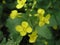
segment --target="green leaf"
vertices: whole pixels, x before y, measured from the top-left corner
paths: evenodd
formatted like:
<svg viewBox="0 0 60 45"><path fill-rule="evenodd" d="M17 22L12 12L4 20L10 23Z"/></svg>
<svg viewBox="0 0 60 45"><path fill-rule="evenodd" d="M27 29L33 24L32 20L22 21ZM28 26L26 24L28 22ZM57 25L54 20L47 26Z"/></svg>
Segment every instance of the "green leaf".
<svg viewBox="0 0 60 45"><path fill-rule="evenodd" d="M20 24L22 20L21 19L17 19L17 18L13 20L9 18L7 21L6 26L8 27L10 34L10 38L12 38L15 42L18 38L21 42L22 38L19 33L16 31L15 27L16 25L20 25ZM20 38L18 37L20 36Z"/></svg>
<svg viewBox="0 0 60 45"><path fill-rule="evenodd" d="M2 15L3 7L1 3L0 6L0 17Z"/></svg>
<svg viewBox="0 0 60 45"><path fill-rule="evenodd" d="M8 45L16 45L16 43L12 40L7 40L9 41L5 44Z"/></svg>
<svg viewBox="0 0 60 45"><path fill-rule="evenodd" d="M56 40L56 45L60 45L60 40L58 40L57 42Z"/></svg>
<svg viewBox="0 0 60 45"><path fill-rule="evenodd" d="M0 45L6 45L6 38L3 38L2 43L1 41Z"/></svg>
<svg viewBox="0 0 60 45"><path fill-rule="evenodd" d="M7 3L7 5L8 9L12 9L16 8L16 6L17 2L15 1L12 3Z"/></svg>
<svg viewBox="0 0 60 45"><path fill-rule="evenodd" d="M0 6L0 24L1 22L1 18L3 10L3 7L1 3Z"/></svg>
<svg viewBox="0 0 60 45"><path fill-rule="evenodd" d="M44 45L44 43L43 43L39 40L33 45Z"/></svg>
<svg viewBox="0 0 60 45"><path fill-rule="evenodd" d="M3 34L0 30L0 41L2 39L3 35Z"/></svg>
<svg viewBox="0 0 60 45"><path fill-rule="evenodd" d="M51 39L52 40L48 40L48 45L55 45L55 40Z"/></svg>
<svg viewBox="0 0 60 45"><path fill-rule="evenodd" d="M35 43L33 44L38 45L45 45L43 41L44 39L45 41L45 39L38 35L38 37Z"/></svg>
<svg viewBox="0 0 60 45"><path fill-rule="evenodd" d="M53 14L50 19L50 23L49 26L52 26L57 25L56 19L55 18Z"/></svg>
<svg viewBox="0 0 60 45"><path fill-rule="evenodd" d="M60 12L55 15L56 17L56 19L59 26L60 24Z"/></svg>
<svg viewBox="0 0 60 45"><path fill-rule="evenodd" d="M21 41L22 37L18 36L19 37L14 40L16 40L15 42L12 38L10 41L10 38L6 44L7 45L19 45L20 41Z"/></svg>
<svg viewBox="0 0 60 45"><path fill-rule="evenodd" d="M52 34L48 28L46 27L48 26L39 27L38 25L36 29L38 31L38 35L39 35L47 39L51 39L52 38Z"/></svg>
<svg viewBox="0 0 60 45"><path fill-rule="evenodd" d="M33 44L38 45L47 45L45 44L50 45L55 45L55 40L51 39L46 39L40 36L38 36L37 41Z"/></svg>
<svg viewBox="0 0 60 45"><path fill-rule="evenodd" d="M15 19L13 20L9 18L8 20L7 18L6 26L8 27L9 31L13 33L14 32L16 31L15 28L16 25L20 25L21 21L21 19Z"/></svg>

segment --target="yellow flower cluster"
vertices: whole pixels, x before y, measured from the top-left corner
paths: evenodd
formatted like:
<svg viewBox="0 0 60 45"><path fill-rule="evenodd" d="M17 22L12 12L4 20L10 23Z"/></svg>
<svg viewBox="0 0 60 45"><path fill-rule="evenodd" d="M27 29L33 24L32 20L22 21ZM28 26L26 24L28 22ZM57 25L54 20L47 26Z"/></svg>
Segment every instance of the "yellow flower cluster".
<svg viewBox="0 0 60 45"><path fill-rule="evenodd" d="M31 33L32 32L32 28L29 26L28 22L24 21L20 24L22 25L17 25L15 28L17 32L19 32L21 36L25 36L27 33Z"/></svg>
<svg viewBox="0 0 60 45"><path fill-rule="evenodd" d="M17 0L18 5L17 3L16 8L18 9L22 8L25 4L26 0Z"/></svg>
<svg viewBox="0 0 60 45"><path fill-rule="evenodd" d="M45 11L44 9L38 9L37 14L38 12L39 22L39 26L41 27L45 25L46 24L44 23L49 24L50 14L48 14L45 16L44 17Z"/></svg>
<svg viewBox="0 0 60 45"><path fill-rule="evenodd" d="M31 37L29 39L29 43L35 43L38 36L37 33L37 31L33 31L35 32L31 32L33 33L27 36Z"/></svg>
<svg viewBox="0 0 60 45"><path fill-rule="evenodd" d="M16 18L18 14L17 10L13 10L10 14L10 18L13 19L15 19Z"/></svg>

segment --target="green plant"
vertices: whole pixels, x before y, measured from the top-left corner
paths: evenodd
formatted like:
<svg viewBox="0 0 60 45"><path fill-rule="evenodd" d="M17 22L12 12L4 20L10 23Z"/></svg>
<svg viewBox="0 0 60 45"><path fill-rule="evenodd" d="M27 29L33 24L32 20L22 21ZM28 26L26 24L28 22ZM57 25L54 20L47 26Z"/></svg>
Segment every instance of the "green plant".
<svg viewBox="0 0 60 45"><path fill-rule="evenodd" d="M60 43L59 44L60 40L60 34L59 36L60 32L60 6L59 8L60 4L60 1L58 0L48 0L50 1L46 0L1 0L0 3L0 45L59 45Z"/></svg>

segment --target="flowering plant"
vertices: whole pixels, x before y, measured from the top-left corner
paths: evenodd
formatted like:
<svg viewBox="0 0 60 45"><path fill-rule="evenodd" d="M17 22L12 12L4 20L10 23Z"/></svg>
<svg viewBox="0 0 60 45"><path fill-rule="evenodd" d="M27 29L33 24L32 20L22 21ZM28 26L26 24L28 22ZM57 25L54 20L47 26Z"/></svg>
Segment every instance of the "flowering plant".
<svg viewBox="0 0 60 45"><path fill-rule="evenodd" d="M60 34L59 36L60 32L60 10L59 5L60 7L59 3L60 5L59 1L60 2L59 0L48 0L50 1L46 0L1 0L0 5L1 3L0 8L0 45L56 45L54 44L59 45L60 43L59 44L60 40ZM53 4L57 3L56 4L56 5Z"/></svg>

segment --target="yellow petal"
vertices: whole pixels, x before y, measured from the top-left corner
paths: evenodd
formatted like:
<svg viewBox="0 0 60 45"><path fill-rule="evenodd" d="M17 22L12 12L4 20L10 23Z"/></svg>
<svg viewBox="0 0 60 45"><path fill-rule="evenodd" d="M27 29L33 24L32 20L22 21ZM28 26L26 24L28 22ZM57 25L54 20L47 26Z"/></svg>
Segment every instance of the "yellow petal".
<svg viewBox="0 0 60 45"><path fill-rule="evenodd" d="M29 43L35 43L37 38L38 37L32 37L29 39Z"/></svg>
<svg viewBox="0 0 60 45"><path fill-rule="evenodd" d="M18 9L22 8L25 4L26 0L17 0L18 5L17 3L16 8Z"/></svg>
<svg viewBox="0 0 60 45"><path fill-rule="evenodd" d="M50 19L51 15L50 17L50 14L47 14L46 18L49 19Z"/></svg>
<svg viewBox="0 0 60 45"><path fill-rule="evenodd" d="M40 17L40 21L45 22L45 17Z"/></svg>
<svg viewBox="0 0 60 45"><path fill-rule="evenodd" d="M34 31L34 33L33 31L31 35L27 35L30 37L29 40L30 43L35 43L38 36L36 31Z"/></svg>
<svg viewBox="0 0 60 45"><path fill-rule="evenodd" d="M23 0L21 1L25 3L26 1L27 0Z"/></svg>
<svg viewBox="0 0 60 45"><path fill-rule="evenodd" d="M23 26L21 27L27 28L28 26L28 22L24 21L23 21L21 25Z"/></svg>
<svg viewBox="0 0 60 45"><path fill-rule="evenodd" d="M45 10L43 9L39 9L38 8L37 13L43 15L45 14Z"/></svg>
<svg viewBox="0 0 60 45"><path fill-rule="evenodd" d="M22 3L20 3L16 5L16 8L19 9L23 7L25 5Z"/></svg>
<svg viewBox="0 0 60 45"><path fill-rule="evenodd" d="M17 32L23 31L23 30L22 26L18 25L15 27L15 28Z"/></svg>
<svg viewBox="0 0 60 45"><path fill-rule="evenodd" d="M24 2L25 4L26 0L17 0L17 3Z"/></svg>
<svg viewBox="0 0 60 45"><path fill-rule="evenodd" d="M22 36L24 36L28 33L25 31L21 31L20 34Z"/></svg>
<svg viewBox="0 0 60 45"><path fill-rule="evenodd" d="M18 15L18 14L17 10L13 10L10 15L11 20L12 19L15 19Z"/></svg>
<svg viewBox="0 0 60 45"><path fill-rule="evenodd" d="M39 25L41 27L45 25L45 22L41 22L40 20Z"/></svg>
<svg viewBox="0 0 60 45"><path fill-rule="evenodd" d="M45 17L45 23L49 24L50 14L46 14L48 15Z"/></svg>
<svg viewBox="0 0 60 45"><path fill-rule="evenodd" d="M27 27L26 31L29 33L33 32L32 31L32 28L31 27Z"/></svg>
<svg viewBox="0 0 60 45"><path fill-rule="evenodd" d="M48 24L49 24L49 20L47 21L46 19L45 23Z"/></svg>
<svg viewBox="0 0 60 45"><path fill-rule="evenodd" d="M21 1L22 0L17 0L17 3L20 3Z"/></svg>

